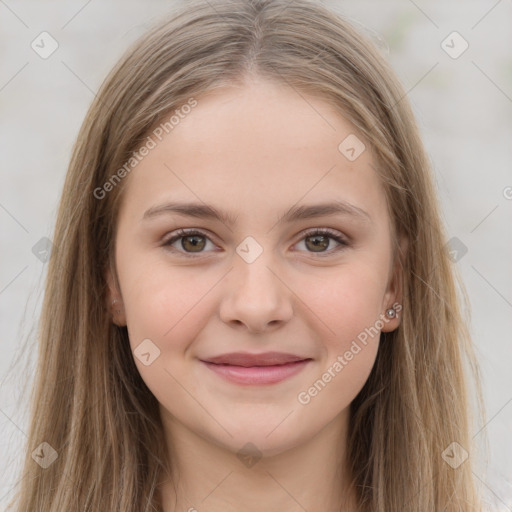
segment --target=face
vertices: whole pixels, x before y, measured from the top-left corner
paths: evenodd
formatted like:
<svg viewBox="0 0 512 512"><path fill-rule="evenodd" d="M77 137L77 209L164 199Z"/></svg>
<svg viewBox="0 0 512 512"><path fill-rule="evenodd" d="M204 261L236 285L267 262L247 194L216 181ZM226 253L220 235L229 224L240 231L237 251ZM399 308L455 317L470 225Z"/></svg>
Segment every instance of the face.
<svg viewBox="0 0 512 512"><path fill-rule="evenodd" d="M384 193L369 146L354 160L362 147L342 141L357 131L324 101L299 94L291 88L256 80L241 87L226 88L197 98L197 105L170 131L128 175L118 219L115 259L119 285L116 289L109 274L111 296L118 299L121 308L117 323L126 323L135 362L144 381L160 403L163 420L168 428L183 428L235 453L250 441L263 453L275 454L310 440L334 419L346 417L350 403L365 384L376 358L380 332L395 330L398 320L383 315L398 300L392 243L392 232ZM270 358L267 362L227 358L211 362L214 358L235 352L253 355L274 352L295 356L295 360Z"/></svg>

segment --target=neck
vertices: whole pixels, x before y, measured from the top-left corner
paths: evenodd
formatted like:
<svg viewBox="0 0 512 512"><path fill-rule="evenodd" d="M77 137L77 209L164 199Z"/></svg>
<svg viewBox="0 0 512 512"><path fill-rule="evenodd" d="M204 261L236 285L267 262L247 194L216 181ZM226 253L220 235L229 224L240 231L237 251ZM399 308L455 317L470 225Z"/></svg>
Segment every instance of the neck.
<svg viewBox="0 0 512 512"><path fill-rule="evenodd" d="M159 489L163 512L194 512L204 510L211 512L259 512L263 509L267 512L299 512L319 510L337 512L356 512L354 493L348 491L350 478L345 468L345 449L347 416L343 414L333 419L318 435L295 446L272 455L262 453L249 447L237 452L208 440L187 429L184 425L166 415L165 420L167 445L170 450L171 474L161 480L161 485Z"/></svg>

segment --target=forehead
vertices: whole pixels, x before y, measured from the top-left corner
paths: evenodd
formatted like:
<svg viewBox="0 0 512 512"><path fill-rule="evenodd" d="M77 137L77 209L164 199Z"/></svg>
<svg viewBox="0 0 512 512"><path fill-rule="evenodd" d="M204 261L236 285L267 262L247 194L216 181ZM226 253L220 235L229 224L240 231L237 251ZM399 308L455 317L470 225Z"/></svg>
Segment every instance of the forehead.
<svg viewBox="0 0 512 512"><path fill-rule="evenodd" d="M345 200L377 216L386 214L384 191L374 169L376 165L369 146L356 132L355 128L326 101L306 95L292 87L263 81L252 81L243 85L219 89L196 98L197 105L178 116L157 139L154 131L148 134L156 144L129 175L123 208L140 218L144 210L165 199L201 200L219 207L232 207L240 217L249 219L264 211L274 210L278 213L301 200L308 203L330 200Z"/></svg>

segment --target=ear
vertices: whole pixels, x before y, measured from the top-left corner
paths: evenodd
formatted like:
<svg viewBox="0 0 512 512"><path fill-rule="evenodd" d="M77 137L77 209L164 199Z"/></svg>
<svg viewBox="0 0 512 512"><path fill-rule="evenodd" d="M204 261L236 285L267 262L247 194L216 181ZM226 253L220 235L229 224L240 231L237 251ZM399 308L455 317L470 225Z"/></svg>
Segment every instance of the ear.
<svg viewBox="0 0 512 512"><path fill-rule="evenodd" d="M107 301L106 308L112 316L113 323L118 326L126 326L126 318L123 301L121 296L117 276L111 265L107 267L105 274L105 278L107 285Z"/></svg>
<svg viewBox="0 0 512 512"><path fill-rule="evenodd" d="M405 261L407 253L408 242L405 237L401 237L398 243L395 251L395 255L389 282L383 301L384 316L385 322L381 332L392 332L400 325L402 308L403 288L403 264ZM386 315L386 311L392 308L395 312L394 318L391 318Z"/></svg>

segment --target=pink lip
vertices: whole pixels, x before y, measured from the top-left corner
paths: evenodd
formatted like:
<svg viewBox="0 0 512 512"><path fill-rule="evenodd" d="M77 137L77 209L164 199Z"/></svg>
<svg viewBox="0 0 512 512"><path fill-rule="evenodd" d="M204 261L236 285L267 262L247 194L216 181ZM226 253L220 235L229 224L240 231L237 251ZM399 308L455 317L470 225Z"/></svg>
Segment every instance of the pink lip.
<svg viewBox="0 0 512 512"><path fill-rule="evenodd" d="M245 385L265 385L278 383L300 372L311 360L307 359L278 365L256 366L251 367L210 363L212 362L202 361L205 365L222 378L235 383Z"/></svg>

